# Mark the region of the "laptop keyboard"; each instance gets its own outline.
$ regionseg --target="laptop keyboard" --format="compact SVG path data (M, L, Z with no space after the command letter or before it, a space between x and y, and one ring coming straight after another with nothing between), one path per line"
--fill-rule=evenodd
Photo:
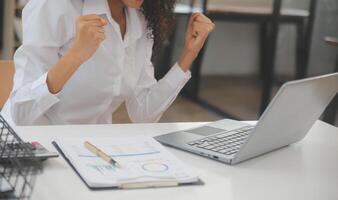
M226 155L230 155L234 154L238 152L241 146L245 141L251 131L253 130L254 126L248 126L246 127L228 132L223 132L219 134L214 135L195 141L189 142L188 145L203 149L208 150L222 154Z

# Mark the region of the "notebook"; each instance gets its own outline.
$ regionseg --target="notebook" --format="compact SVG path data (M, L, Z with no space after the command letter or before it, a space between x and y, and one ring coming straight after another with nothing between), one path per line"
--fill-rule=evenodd
M53 143L60 152L60 153L79 175L89 188L94 189L117 188L126 189L156 187L165 187L192 184L203 184L196 173L174 156L159 143L151 137L135 137L133 138L90 138L58 139ZM119 163L122 167L116 167L89 151L83 144L87 141L91 143L110 156Z

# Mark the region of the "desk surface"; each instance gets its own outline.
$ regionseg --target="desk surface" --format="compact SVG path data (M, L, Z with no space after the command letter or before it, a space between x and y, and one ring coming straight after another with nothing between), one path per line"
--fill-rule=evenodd
M254 159L247 161L235 166L230 166L208 159L170 148L170 151L180 159L187 162L190 166L200 174L201 179L205 182L205 186L189 186L172 188L133 190L90 191L62 158L49 160L44 163L44 173L38 176L32 199L37 200L98 199L102 200L109 199L117 200L121 199L170 200L203 200L207 199L218 200L242 200L255 199L259 200L266 199L283 200L288 199L307 200L338 199L338 129L322 122L318 121L304 140L288 147ZM37 140L50 149L54 149L50 142L59 137L79 137L83 136L112 137L120 137L140 135L154 136L173 131L199 126L204 123L176 123L172 124L144 124L122 125L106 125L39 127L20 127L16 129L25 140Z

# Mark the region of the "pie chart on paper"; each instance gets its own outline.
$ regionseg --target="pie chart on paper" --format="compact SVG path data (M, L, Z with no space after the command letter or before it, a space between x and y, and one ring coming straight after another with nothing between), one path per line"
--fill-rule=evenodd
M144 171L156 173L161 173L165 172L169 169L167 165L162 163L147 163L143 165L142 164L142 168Z

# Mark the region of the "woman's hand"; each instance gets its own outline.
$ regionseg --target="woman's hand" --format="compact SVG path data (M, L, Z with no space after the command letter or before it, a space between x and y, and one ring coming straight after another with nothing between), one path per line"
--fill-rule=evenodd
M191 17L188 26L187 31L185 37L185 44L183 52L179 61L179 64L183 71L188 71L192 63L196 58L203 47L206 40L211 32L215 29L215 25L209 18L204 15L200 13L194 13Z
M75 54L76 59L77 57L81 62L85 62L87 60L95 53L99 46L100 46L101 42L105 40L105 34L104 27L108 22L104 19L97 15L92 14L94 15L87 15L78 17L76 21L76 35L74 43L70 51L74 54Z

